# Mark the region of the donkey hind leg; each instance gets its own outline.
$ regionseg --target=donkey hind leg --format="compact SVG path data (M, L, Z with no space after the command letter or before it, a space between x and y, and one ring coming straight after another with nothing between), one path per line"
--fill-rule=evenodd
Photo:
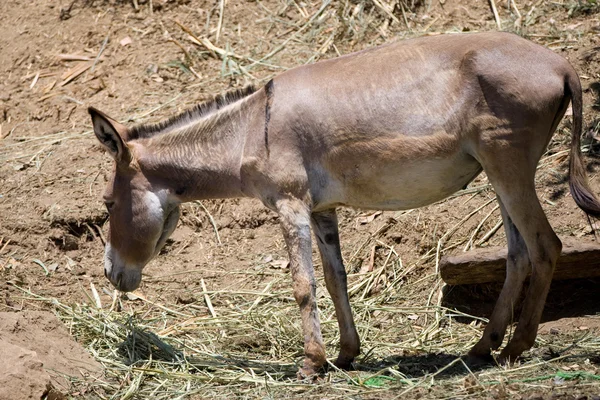
M294 199L284 199L277 202L276 207L280 218L280 222L289 255L294 297L300 309L304 342L305 359L298 373L300 379L314 375L323 367L326 361L325 347L322 338L316 299L316 284L312 259L312 253L310 229L310 212L304 202Z
M522 352L532 347L537 335L537 331L557 260L560 254L562 246L559 239L551 227L544 213L536 194L534 183L535 165L537 161L532 165L530 154L531 149L522 148L518 149L513 148L510 155L498 149L482 162L484 169L503 204L507 213L525 242L528 252L532 267L532 273L528 290L525 298L517 327L513 336L500 355L500 362L514 361ZM501 326L497 321L491 321L492 326Z
M523 238L508 214L499 196L498 201L500 208L508 245L508 253L506 267L506 278L502 290L494 308L490 321L487 325L482 337L469 353L471 360L476 362L485 361L491 361L491 350L495 350L499 348L504 337L508 324L513 321L514 309L522 290L523 283L527 275L530 271L530 262L527 247Z
M337 216L335 210L312 214L312 224L322 261L326 285L334 304L340 332L340 352L335 364L339 368L348 369L353 361L360 351L360 340L353 319L347 291L347 275L343 264L340 246Z

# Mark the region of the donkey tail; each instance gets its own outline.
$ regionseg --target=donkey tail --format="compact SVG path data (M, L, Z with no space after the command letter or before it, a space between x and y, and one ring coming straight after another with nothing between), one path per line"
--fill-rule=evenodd
M587 214L600 219L600 201L590 188L581 152L580 143L582 132L582 90L578 75L574 72L568 74L565 87L566 94L570 94L572 105L573 116L572 131L572 140L570 152L569 175L569 184L571 194L577 205Z

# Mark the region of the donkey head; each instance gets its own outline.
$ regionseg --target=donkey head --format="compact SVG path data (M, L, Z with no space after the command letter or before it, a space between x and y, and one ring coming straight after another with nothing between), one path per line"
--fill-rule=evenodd
M127 142L128 128L115 121L96 109L90 107L89 112L91 116L95 135L115 161L115 165L103 198L110 216L109 235L105 250L104 267L105 275L117 289L124 291L133 291L140 285L142 269L160 250L176 227L179 216L179 201L165 184L152 179L151 170L145 169L140 156L143 152L143 146Z

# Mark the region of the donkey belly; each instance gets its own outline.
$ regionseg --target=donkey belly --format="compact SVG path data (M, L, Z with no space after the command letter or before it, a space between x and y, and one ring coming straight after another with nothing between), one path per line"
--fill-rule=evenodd
M417 153L401 154L395 159L384 152L364 152L353 162L336 163L335 168L328 168L326 184L321 193L315 193L316 209L328 208L334 205L343 205L366 209L397 210L421 207L438 201L463 188L481 172L481 165L471 156L459 150L429 156Z

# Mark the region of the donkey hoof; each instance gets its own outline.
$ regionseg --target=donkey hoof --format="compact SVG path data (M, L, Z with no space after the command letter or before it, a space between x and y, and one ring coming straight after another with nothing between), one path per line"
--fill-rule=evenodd
M320 378L319 374L312 368L304 367L300 367L296 375L298 380L301 381L310 382L308 383L313 383L319 380Z
M467 364L472 367L476 367L489 365L494 363L494 358L490 352L484 353L477 353L472 351L467 354Z
M342 370L349 370L353 369L353 365L352 364L354 360L354 358L345 357L340 355L334 363L335 367L336 367Z
M513 366L520 356L520 352L519 354L514 354L510 352L505 350L503 350L498 358L498 364L506 366Z

